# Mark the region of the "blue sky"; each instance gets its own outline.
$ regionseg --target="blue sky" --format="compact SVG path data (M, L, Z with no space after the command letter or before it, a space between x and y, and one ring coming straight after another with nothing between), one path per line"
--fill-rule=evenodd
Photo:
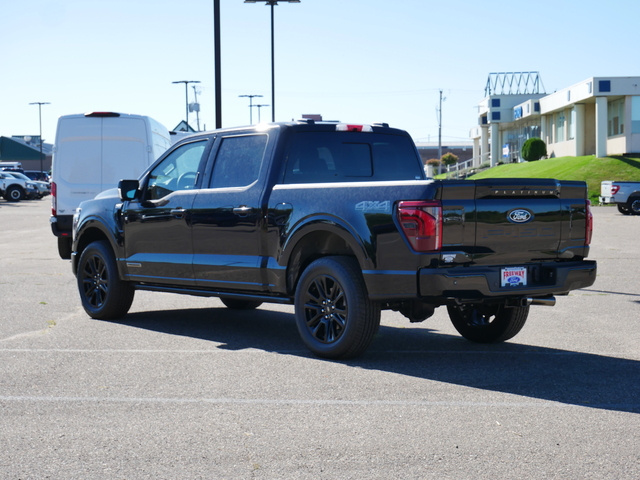
M627 0L518 2L495 0L475 1L381 0L303 0L298 4L283 3L275 7L276 55L276 120L290 120L312 113L322 114L325 119L367 123L383 121L409 131L416 141L438 140L437 106L440 88L446 98L442 110L443 141L466 140L470 129L477 123L476 111L490 72L538 71L547 94L593 76L640 76L638 28L640 2ZM113 111L150 115L171 130L185 117L185 86L171 84L178 80L199 80L200 124L210 129L215 127L213 19L213 0L27 0L2 3L0 22L0 41L3 48L0 76L0 136L38 134L38 108L29 102L52 102L42 107L43 138L53 144L58 116L93 111ZM249 124L248 100L238 95L264 95L253 103L271 104L270 37L270 8L262 4L244 4L242 0L221 0L223 127ZM269 106L260 110L262 121L272 118ZM195 127L195 114L189 121Z

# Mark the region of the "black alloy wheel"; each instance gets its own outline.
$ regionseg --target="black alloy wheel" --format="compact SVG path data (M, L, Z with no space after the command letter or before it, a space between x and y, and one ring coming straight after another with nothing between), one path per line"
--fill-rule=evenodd
M118 273L114 255L109 244L103 240L92 243L83 251L78 265L77 278L78 287L83 307L89 316L96 319L115 319L126 315L133 301L135 290L129 283L120 280Z
M297 327L304 342L313 353L321 357L335 359L353 358L364 352L371 342L380 322L380 306L369 300L358 262L351 257L322 257L310 264L301 276L295 296L295 311Z
M518 334L525 324L529 313L529 306L515 307L507 307L502 304L448 306L448 313L454 327L465 339L478 343L494 343L506 341Z

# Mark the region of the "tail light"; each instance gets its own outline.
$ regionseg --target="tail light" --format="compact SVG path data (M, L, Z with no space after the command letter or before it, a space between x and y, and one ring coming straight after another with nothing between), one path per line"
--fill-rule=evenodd
M589 246L592 240L593 226L593 215L591 209L591 201L587 200L586 206L585 225L586 223L585 240L585 246Z
M57 214L57 186L55 182L51 182L51 210L52 216L56 216Z
M611 187L611 194L613 195L617 194L620 189L620 185L615 185L614 183Z
M398 203L397 210L397 216L402 231L408 241L414 250L418 252L429 252L440 251L442 247L442 206L440 201L434 200L426 201L402 201Z

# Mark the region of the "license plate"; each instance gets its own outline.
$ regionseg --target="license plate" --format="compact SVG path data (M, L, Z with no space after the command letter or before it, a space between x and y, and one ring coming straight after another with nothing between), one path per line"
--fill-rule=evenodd
M512 267L510 268L505 268L501 269L501 286L504 287L527 286L527 271L526 267Z

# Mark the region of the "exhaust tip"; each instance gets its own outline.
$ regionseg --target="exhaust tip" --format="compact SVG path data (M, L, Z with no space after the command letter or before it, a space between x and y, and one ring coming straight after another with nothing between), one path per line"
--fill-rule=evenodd
M550 306L555 306L556 302L556 298L552 296L551 297L537 298L525 298L523 301L523 306L527 305Z

